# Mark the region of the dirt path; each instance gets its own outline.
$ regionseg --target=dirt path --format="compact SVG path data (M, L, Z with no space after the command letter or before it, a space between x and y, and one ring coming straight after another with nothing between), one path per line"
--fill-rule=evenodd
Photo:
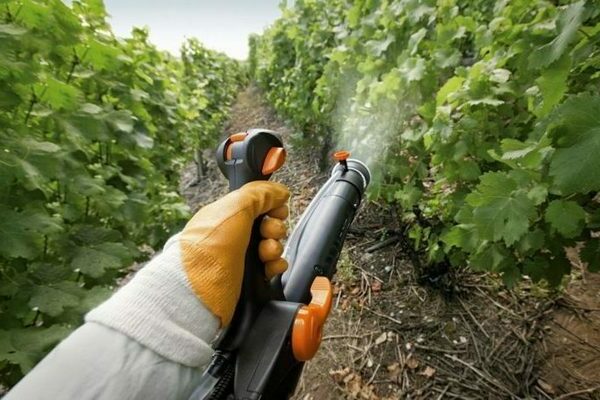
M425 285L415 272L409 244L405 243L394 208L369 202L362 208L350 232L339 265L335 285L334 309L326 327L324 342L316 358L307 364L295 398L304 400L351 399L510 399L534 398L545 399L600 399L600 347L600 300L598 296L600 278L583 276L587 283L558 301L538 287L524 283L517 291L507 291L492 277L465 271L457 271ZM289 185L292 192L291 217L292 226L328 174L319 171L318 149L305 147L290 128L262 101L261 93L254 87L240 93L224 133L230 134L261 126L284 134L289 151L288 162L275 178ZM195 180L195 169L191 166L184 175L182 190L194 210L226 193L226 183L218 171L211 154L206 154L209 161L207 176L196 186L189 185ZM378 250L372 246L383 241L390 244Z

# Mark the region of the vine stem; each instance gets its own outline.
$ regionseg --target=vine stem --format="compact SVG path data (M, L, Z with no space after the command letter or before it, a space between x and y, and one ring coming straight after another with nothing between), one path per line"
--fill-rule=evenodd
M8 23L12 22L13 18L12 13L11 15L10 9L8 4L7 3L5 7L6 9L6 16L5 21Z
M28 110L25 117L24 123L27 124L31 114L34 106L37 102L37 99L35 94L32 88L32 96L29 105Z
M41 313L40 313L39 309L35 311L37 312L36 313L30 326L35 326L37 323L37 321Z
M89 196L86 196L85 214L85 216L86 220L87 219L89 215L90 198Z
M589 40L593 39L592 38L592 36L590 35L582 29L580 28L577 30L584 35Z
M38 98L33 88L32 89L32 95L27 113L26 114L24 123L27 124L28 121L31 115L34 105L37 104L38 100L43 98L46 92L47 88L47 86L43 88L43 89Z
M43 259L45 260L47 255L48 245L48 235L44 235L44 242Z
M74 56L73 54L73 59L71 63L71 65L66 81L66 83L70 83L71 80L75 69L80 62L76 54L74 49L73 48Z

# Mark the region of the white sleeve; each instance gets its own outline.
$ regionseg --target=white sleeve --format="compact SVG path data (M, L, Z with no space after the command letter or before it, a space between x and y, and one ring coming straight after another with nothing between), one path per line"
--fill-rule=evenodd
M213 352L211 346L219 331L219 321L193 292L182 266L181 251L177 234L166 243L162 253L156 256L134 276L132 280L120 289L109 299L88 313L85 318L86 322L95 322L114 329L124 334L168 359L192 367L208 363Z
M71 400L155 400L187 400L199 383L205 365L190 367L167 359L120 332L94 322L88 322L76 330L50 353L7 394L4 400L46 400L50 399Z

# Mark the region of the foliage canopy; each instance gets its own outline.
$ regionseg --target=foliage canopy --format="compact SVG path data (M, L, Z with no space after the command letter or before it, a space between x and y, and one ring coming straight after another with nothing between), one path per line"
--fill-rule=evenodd
M158 50L149 42L146 29L134 29L129 39L116 40L107 23L104 6L100 0L73 1L71 8L59 0L0 1L0 205L0 383L11 386L38 361L50 347L81 323L82 314L109 295L116 278L123 276L134 261L142 259L141 244L156 248L183 223L189 211L177 192L181 168L197 148L214 145L228 109L243 78L241 65L223 55L206 49L194 39L184 45L180 59Z
M477 269L499 272L510 286L523 274L558 285L571 268L564 249L583 242L582 258L593 272L599 270L599 239L594 235L600 219L597 194L600 189L600 91L600 9L595 1L512 0L508 1L408 0L298 0L263 35L251 37L250 71L267 93L273 105L313 139L345 145L365 157L380 155L370 162L378 179L371 195L402 207L402 221L416 249L426 254L428 263L468 264Z

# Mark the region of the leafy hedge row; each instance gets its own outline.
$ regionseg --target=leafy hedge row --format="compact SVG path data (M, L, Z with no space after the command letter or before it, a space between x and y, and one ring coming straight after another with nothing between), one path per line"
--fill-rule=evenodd
M556 286L571 268L564 249L583 241L581 256L593 271L600 269L600 242L593 233L600 227L599 197L600 183L600 6L594 1L513 0L509 1L407 0L298 0L263 35L251 37L250 69L276 108L316 140L333 140L371 162L378 177L373 195L403 207L402 221L416 248L425 254L430 265L443 263L499 272L507 284L513 284L523 273Z
M183 46L181 60L158 50L148 42L148 31L134 28L131 38L117 41L106 22L106 13L101 0L74 1L71 8L59 0L0 1L0 192L0 383L11 386L38 360L48 348L80 323L82 314L109 294L116 278L123 275L134 260L141 259L140 245L158 246L188 217L188 208L177 193L181 168L197 148L213 145L242 77L240 65L225 56L205 49L193 39Z

